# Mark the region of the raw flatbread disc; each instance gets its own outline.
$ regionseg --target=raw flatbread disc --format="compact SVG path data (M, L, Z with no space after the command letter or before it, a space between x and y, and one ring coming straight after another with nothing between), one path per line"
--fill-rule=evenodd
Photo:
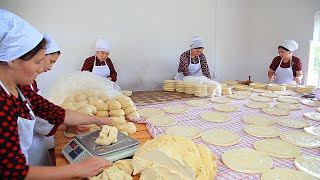
M290 96L296 94L294 92L290 91L275 91L272 93L277 94L283 96Z
M166 112L160 109L152 108L145 108L143 109L138 110L138 111L140 115L140 116L144 117L148 117L146 118L160 115L164 115L165 113Z
M188 111L188 108L184 106L168 106L170 107L166 107L163 109L166 113L177 114L182 114Z
M320 147L320 137L315 136L305 132L293 131L285 131L287 132L282 132L280 135L280 139L289 143L302 147L311 148L315 148Z
M186 104L192 106L204 106L208 105L208 102L203 100L189 100L191 101L186 101Z
M302 109L302 106L299 104L282 103L277 103L275 106L281 109L292 110L290 111L294 110L298 110Z
M279 95L271 92L268 92L264 93L260 93L259 95L264 97L275 98L279 97Z
M287 180L285 179L292 180L312 180L316 179L312 176L300 171L294 169L284 168L273 168L275 169L268 170L262 173L261 176L261 180Z
M253 101L262 102L271 102L274 100L272 98L257 96L252 96L249 98Z
M238 106L230 105L221 104L221 105L214 106L214 109L218 111L227 112L234 112L239 111L240 108Z
M175 124L177 122L176 118L175 118L171 116L160 115L156 116L153 116L149 118L147 118L147 120L150 124L151 123L156 126L169 126Z
M200 137L201 133L201 130L199 128L192 126L173 126L171 127L170 127L166 130L166 134L174 136L185 137L185 138L194 139Z
M250 96L242 94L232 94L228 95L228 97L233 99L242 100L249 99Z
M271 158L269 156L262 152L257 151L253 149L245 148L242 148L238 149L234 149L228 150L223 153L221 157L222 162L229 168L232 170L244 173L261 173L272 168L273 162Z
M265 139L263 140L256 141L253 143L253 147L258 151L264 152L270 156L278 158L282 158L289 159L294 158L300 155L301 154L301 150L300 148L296 146L278 139Z
M200 117L204 120L211 122L225 122L230 120L231 118L231 116L230 115L218 112L207 112L200 115Z
M270 90L262 89L252 89L251 91L258 93L272 92Z
M214 145L223 146L231 146L239 143L241 139L241 138L239 135L227 130L219 129L214 129L216 130L211 130L203 132L201 135L201 139L206 142Z
M252 101L246 104L245 105L250 108L260 109L266 107L271 107L271 105L263 102L258 102Z
M269 117L261 115L247 115L242 117L243 121L247 122L246 123L258 125L262 125L266 126L271 125L275 123L275 120Z
M320 126L309 126L311 127L306 127L305 126L304 131L314 135L320 136Z
M281 97L277 98L277 101L285 103L289 103L296 104L300 103L300 99L299 98L291 97Z
M286 116L290 114L292 112L289 110L287 110L274 107L269 107L267 108L262 108L262 111L267 114L282 116Z
M226 104L232 102L232 99L228 98L220 97L215 97L210 99L212 102Z
M293 128L302 128L311 126L312 124L311 122L306 120L302 119L287 117L280 117L282 118L278 118L277 117L276 122L279 124L283 126L285 126Z
M300 170L306 173L316 177L319 179L320 179L320 156L310 155L303 154L295 158L294 163L295 167Z
M320 121L320 113L314 112L307 112L303 114L305 115L304 116L309 119L317 121Z
M302 99L304 100L301 100L301 103L308 106L316 107L320 107L320 101L315 101L306 99Z
M270 126L265 126L252 124L248 124L250 125L245 126L243 130L248 134L252 136L259 137L271 138L278 137L280 134L280 130L278 128Z
M247 91L234 91L234 94L247 95L249 96L253 94L253 92Z

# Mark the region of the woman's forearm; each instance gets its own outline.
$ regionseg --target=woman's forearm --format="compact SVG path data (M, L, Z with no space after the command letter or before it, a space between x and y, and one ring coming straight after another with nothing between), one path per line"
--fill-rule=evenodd
M97 119L99 118L95 118L95 116L86 115L70 110L65 110L65 119L63 124L73 126L79 125L94 124L98 124L102 123Z

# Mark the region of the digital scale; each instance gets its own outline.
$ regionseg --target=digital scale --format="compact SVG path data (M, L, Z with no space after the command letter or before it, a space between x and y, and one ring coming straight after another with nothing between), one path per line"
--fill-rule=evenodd
M106 146L96 144L95 141L99 136L99 131L94 131L85 134L77 135L67 145L63 147L62 152L63 154L70 163L76 163L81 161L92 156L98 156L108 160L112 162L121 159L133 156L139 147L140 142L118 131L117 138L117 142L113 144Z

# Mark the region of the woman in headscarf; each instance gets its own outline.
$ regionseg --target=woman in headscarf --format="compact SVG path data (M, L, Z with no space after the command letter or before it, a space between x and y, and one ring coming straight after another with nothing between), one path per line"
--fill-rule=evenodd
M89 71L98 76L105 77L114 82L118 81L117 80L117 73L110 58L109 57L111 46L109 42L103 38L99 38L96 42L96 54L86 59L82 67L81 71Z
M67 125L102 124L111 124L110 119L83 115L79 113L64 109L51 103L32 90L30 86L34 81L38 74L43 73L43 60L45 56L46 41L41 33L40 33L29 24L18 16L5 10L0 9L0 107L0 148L0 179L67 179L89 177L97 174L106 168L112 165L112 163L104 159L96 157L89 158L79 163L64 166L54 167L32 166L28 165L28 151L32 143L34 132L36 116L40 117L57 126L63 123ZM52 130L50 135L56 131Z
M284 40L282 44L278 46L278 50L279 56L275 57L269 67L270 68L268 72L269 81L273 83L280 84L300 84L303 76L302 73L302 64L300 59L295 56L293 56L293 52L298 49L298 44L293 40Z
M176 80L180 80L184 78L186 76L192 76L203 75L210 79L211 77L207 61L205 55L203 54L204 44L202 39L198 36L194 36L192 39L192 42L190 46L190 49L181 54L180 59L177 75L173 78Z

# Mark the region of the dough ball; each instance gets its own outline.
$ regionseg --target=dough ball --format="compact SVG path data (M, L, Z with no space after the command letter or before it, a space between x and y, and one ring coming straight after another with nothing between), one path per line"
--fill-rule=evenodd
M76 102L77 101L78 102L82 100L86 100L87 98L87 96L83 94L78 94L80 95L76 95L74 98Z
M122 159L124 160L119 160L114 162L114 166L115 165L120 169L126 172L127 174L132 175L133 171L133 169L131 163L132 159Z
M132 112L137 110L137 109L134 105L130 105L126 108L125 109L125 113L126 115L131 113Z
M109 109L108 104L104 103L99 103L97 104L96 104L95 108L96 106L97 110L101 110L106 111Z
M107 111L96 111L98 112L94 115L101 117L108 117L109 116L109 112Z
M127 124L122 124L114 126L120 131L128 131L128 128Z
M140 118L140 114L136 111L134 111L130 113L125 116L129 119L132 118Z
M92 114L92 109L88 106L86 105L84 106L77 111L78 112L82 114L83 114L87 115Z
M90 104L86 105L92 109L92 114L96 114L97 112L97 108L94 106Z
M107 103L109 107L109 110L116 110L121 109L121 106L120 102L119 102L115 100L109 100Z
M90 101L89 99L89 104L96 106L94 105L101 103L102 103L104 102L100 99L94 99Z
M119 116L121 117L111 117L111 120L114 125L116 125L125 124L126 122L125 117L123 116Z
M74 105L77 110L81 109L83 106L88 105L86 103L82 102L77 102L79 103L75 103Z
M79 103L83 103L88 104L89 102L89 101L85 99L78 102Z
M108 95L104 95L106 94L102 95L99 95L99 99L103 100L105 102L109 100L109 99Z
M129 105L133 105L133 102L130 97L124 96L119 96L114 99L117 100L119 102L120 102L122 110L123 109L124 109L128 107Z
M128 133L130 134L134 134L137 130L137 129L134 123L130 122L128 122L127 125L128 129Z
M112 117L124 116L125 114L124 110L120 109L116 110L110 110L109 112L109 116ZM110 109L110 106L109 107Z

